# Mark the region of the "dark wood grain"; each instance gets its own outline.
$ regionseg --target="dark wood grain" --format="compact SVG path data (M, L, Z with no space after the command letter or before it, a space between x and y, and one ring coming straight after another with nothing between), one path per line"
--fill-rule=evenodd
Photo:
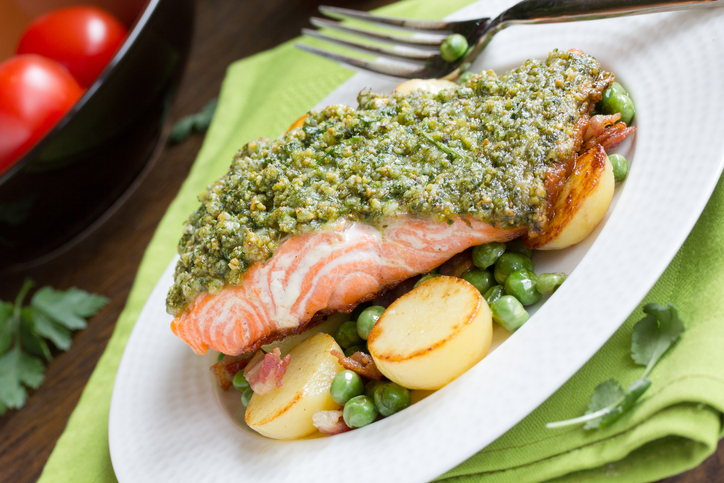
M90 323L88 328L75 334L71 350L59 354L48 367L44 384L32 394L23 410L10 412L0 419L0 482L29 482L37 480L111 335L117 318L122 310L144 251L157 225L187 174L203 141L197 136L177 146L161 148L146 177L122 206L118 209L96 230L62 255L39 267L0 277L0 300L12 300L25 277L32 277L40 286L49 285L60 289L75 286L109 296L110 302ZM275 0L253 1L223 0L199 0L193 44L190 59L169 118L170 123L185 115L198 111L211 98L217 95L226 67L232 62L275 46L296 36L302 27L309 26L306 19L316 13L317 2L310 0ZM679 476L668 479L667 483L679 483L724 481L722 466L724 451L721 447L719 451L698 468ZM324 3L367 10L392 2L388 0L328 1Z

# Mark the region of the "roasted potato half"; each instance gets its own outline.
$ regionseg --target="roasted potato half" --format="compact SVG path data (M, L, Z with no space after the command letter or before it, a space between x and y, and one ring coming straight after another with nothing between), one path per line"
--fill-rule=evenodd
M490 309L478 290L466 281L455 277L439 276L428 280L395 301L388 307L371 330L368 340L369 351L378 369L390 380L410 389L439 389L460 375L479 361L487 354L491 343L493 326Z
M578 156L572 173L564 185L553 208L554 214L545 230L541 233L534 236L528 235L525 240L525 245L530 248L542 250L553 250L569 247L585 239L603 219L613 197L615 181L612 166L602 147L598 146Z
M343 351L330 334L318 333L299 344L290 351L291 359L282 380L283 385L264 395L254 394L246 408L245 421L252 429L269 438L289 440L304 437L317 430L312 423L312 416L316 411L340 409L339 405L332 400L330 393L331 383L337 373L343 370L337 358L330 354L331 350Z
M396 87L394 91L404 94L408 94L416 90L421 90L435 93L447 88L457 87L457 84L449 80L437 79L410 79L410 80L403 82Z

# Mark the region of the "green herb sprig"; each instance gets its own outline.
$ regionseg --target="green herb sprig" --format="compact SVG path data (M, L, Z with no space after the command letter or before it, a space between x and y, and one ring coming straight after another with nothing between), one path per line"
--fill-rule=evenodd
M210 125L214 115L218 101L215 97L206 104L200 112L182 118L174 124L169 135L169 140L171 144L177 144L188 138L192 132L201 133L206 131Z
M632 336L631 355L634 362L645 367L643 375L625 390L621 386L617 381L611 379L600 384L595 388L586 412L583 416L563 421L548 423L546 428L555 428L585 423L584 429L589 430L608 426L625 414L646 391L651 385L651 380L647 377L655 365L669 348L676 343L685 329L683 321L679 318L677 309L672 303L667 306L651 303L642 307L646 316L634 325Z
M26 388L38 389L44 378L45 364L41 357L48 361L52 360L52 355L46 339L51 341L59 350L67 350L72 343L71 331L85 328L87 324L86 319L99 311L109 300L104 296L93 294L74 288L64 291L55 290L50 287L43 287L34 293L29 306L23 307L23 302L33 285L32 281L26 280L13 303L0 301L0 416L10 409L20 409L25 403L28 397Z

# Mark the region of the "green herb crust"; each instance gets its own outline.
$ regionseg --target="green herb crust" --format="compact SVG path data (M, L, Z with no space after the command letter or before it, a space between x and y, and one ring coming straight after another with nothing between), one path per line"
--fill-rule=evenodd
M547 221L546 175L550 166L571 160L580 146L579 120L590 113L604 88L613 80L591 55L553 51L546 60L529 60L519 68L498 77L492 70L472 77L466 84L434 94L418 91L407 95L360 93L358 109L338 105L310 113L303 126L276 140L261 139L249 143L236 154L229 172L200 195L201 207L190 216L179 244L180 259L167 300L167 310L176 316L202 291L217 291L227 284L238 284L249 265L270 258L285 236L320 229L342 217L376 225L397 214L412 214L450 223L455 215L467 215L504 228L525 226L538 231Z

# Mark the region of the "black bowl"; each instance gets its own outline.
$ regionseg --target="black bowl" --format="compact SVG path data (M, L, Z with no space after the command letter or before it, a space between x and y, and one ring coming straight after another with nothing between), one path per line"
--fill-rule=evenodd
M49 258L86 232L129 191L144 170L158 145L165 118L188 55L193 26L194 0L140 0L139 12L122 47L96 81L58 124L17 163L0 177L0 270L21 268Z

